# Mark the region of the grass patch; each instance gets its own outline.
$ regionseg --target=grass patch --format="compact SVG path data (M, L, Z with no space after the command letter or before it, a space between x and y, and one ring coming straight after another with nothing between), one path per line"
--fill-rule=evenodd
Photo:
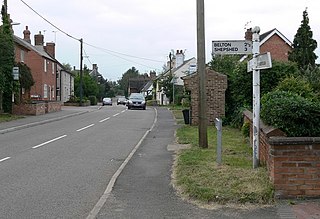
M184 144L190 143L192 145L191 149L187 149L180 152L177 159L175 173L176 183L185 195L191 198L207 203L213 202L221 204L231 203L236 204L250 203L261 204L272 204L274 193L273 187L269 180L265 166L255 169L252 168L252 150L247 143L239 130L228 127L223 127L222 142L223 151L222 154L222 166L216 164L216 127L208 127L208 149L201 149L198 145L198 126L183 126L177 130L178 142Z
M176 120L177 124L184 124L184 120L182 110L181 108L175 108L170 110L172 111L172 112Z
M14 115L10 114L0 113L0 123L2 122L6 122L19 119L24 118L24 116Z

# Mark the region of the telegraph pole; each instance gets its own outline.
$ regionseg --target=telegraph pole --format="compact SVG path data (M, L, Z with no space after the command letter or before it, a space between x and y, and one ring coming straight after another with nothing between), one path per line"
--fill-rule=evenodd
M80 42L80 106L84 105L82 104L83 94L83 71L82 67L83 63L83 40L81 37Z
M197 60L198 64L199 84L199 124L198 128L199 136L199 146L203 148L208 148L207 129L207 107L206 103L207 99L206 90L206 83L205 60L205 35L204 12L204 0L197 0Z

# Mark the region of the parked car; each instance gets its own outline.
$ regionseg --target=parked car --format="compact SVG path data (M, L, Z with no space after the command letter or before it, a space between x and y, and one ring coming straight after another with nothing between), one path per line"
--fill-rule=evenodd
M129 97L128 102L127 100L127 105L128 109L136 108L140 108L141 109L146 110L146 105L145 96L144 98L143 94L137 93L132 93Z
M126 105L127 104L127 100L124 96L122 97L118 97L117 101L117 105L121 104L122 105Z
M103 98L102 104L103 106L106 105L112 105L112 99L110 98Z

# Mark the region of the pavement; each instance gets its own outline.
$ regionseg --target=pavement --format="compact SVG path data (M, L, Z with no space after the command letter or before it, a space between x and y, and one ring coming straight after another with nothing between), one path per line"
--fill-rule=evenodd
M168 217L160 217L163 218L250 218L291 219L320 219L320 199L292 200L278 200L275 205L271 206L263 207L245 211L231 208L214 210L201 209L190 203L177 197L171 197L177 195L172 191L166 194L160 199L161 203L179 203L179 207L190 214L189 217L183 217L176 215L167 215ZM99 108L102 106L75 107L63 106L61 111L37 116L27 116L21 119L8 122L4 122L0 123L0 134L5 134L5 133L38 125L64 119L64 118L71 117L101 109ZM137 157L143 156L146 154L157 153L155 155L158 161L156 164L163 174L156 177L163 177L158 179L153 176L152 180L155 182L165 179L170 180L171 170L167 166L161 167L161 165L168 165L168 163L172 162L172 154L175 150L175 147L180 148L186 146L173 145L168 140L168 145L165 147L154 148L147 152L139 151ZM116 200L111 200L111 202L104 207L98 218L105 218L105 216L114 216L115 212L107 212L108 207L114 207L118 204ZM158 203L149 196L147 201L150 203ZM123 178L128 180L126 173L134 170L124 171ZM159 156L165 158L167 162L159 162ZM111 199L123 194L114 192L113 196ZM146 140L146 144L150 141L158 138L153 137ZM148 165L155 164L155 159L151 159L151 161ZM156 142L147 145L160 144L163 140ZM159 200L159 196L153 196L153 198ZM142 162L135 159L131 162ZM142 147L141 151L149 149ZM121 184L121 174L118 182ZM139 191L139 188L135 188L133 191ZM170 184L170 190L172 190L172 185ZM195 212L200 217L196 217ZM130 185L134 185L134 183L130 183ZM116 185L115 188L119 188ZM167 198L169 200L163 200Z

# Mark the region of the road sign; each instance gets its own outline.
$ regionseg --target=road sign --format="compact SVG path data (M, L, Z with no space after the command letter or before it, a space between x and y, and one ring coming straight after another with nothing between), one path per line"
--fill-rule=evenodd
M257 56L257 63L254 63L254 59L249 60L247 64L247 72L250 72L254 70L252 69L258 70L267 69L272 67L271 55L270 52L266 52L268 53L264 53Z
M12 73L14 80L19 80L19 67L13 67L12 72Z
M212 41L212 53L215 54L233 55L234 54L251 54L252 52L252 43L251 41L241 40L231 40L229 41Z

